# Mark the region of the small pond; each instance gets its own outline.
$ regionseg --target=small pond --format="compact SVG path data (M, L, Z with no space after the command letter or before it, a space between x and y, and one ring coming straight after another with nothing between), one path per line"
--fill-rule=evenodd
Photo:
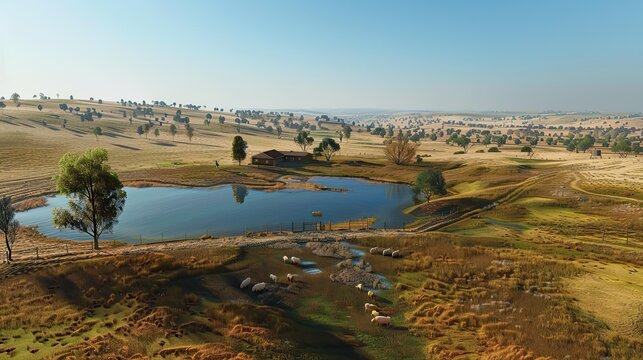
M413 220L410 216L403 214L402 210L413 204L413 192L407 185L369 182L354 178L314 177L308 181L328 187L348 190L343 192L329 191L315 191L300 189L288 189L276 191L266 191L250 189L240 185L228 185L210 189L200 188L172 188L158 187L138 188L126 187L127 197L124 209L112 233L103 235L102 239L117 239L130 242L167 240L199 236L206 233L217 236L242 234L248 231L262 231L268 224L271 231L279 230L280 225L286 230L290 230L293 222L300 227L303 222L339 222L357 218L376 217L375 227L383 227L385 220L389 227L398 227ZM56 207L67 207L66 197L56 196L48 199L48 205L16 214L16 218L24 225L35 225L46 236L77 240L89 239L88 235L72 230L57 230L52 223L52 210ZM312 217L312 211L322 211L322 217Z

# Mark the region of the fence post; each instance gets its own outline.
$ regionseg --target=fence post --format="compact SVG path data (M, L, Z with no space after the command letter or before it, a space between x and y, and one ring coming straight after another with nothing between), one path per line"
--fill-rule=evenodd
M387 229L387 225L385 220L384 222L384 229L386 232Z
M402 231L405 232L405 224L403 221Z

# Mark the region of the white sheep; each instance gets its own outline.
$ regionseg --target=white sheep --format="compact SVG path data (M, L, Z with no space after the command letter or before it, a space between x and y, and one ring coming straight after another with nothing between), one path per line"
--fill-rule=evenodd
M382 255L386 256L390 256L392 252L392 249L388 248L382 251Z
M248 277L242 281L240 285L241 290L242 289L248 286L251 282L251 278L249 277Z
M385 325L390 326L391 322L391 318L388 316L379 316L379 315L370 320L372 321L371 322L376 324L379 325Z
M287 280L290 282L294 282L297 275L295 274L288 273L287 276Z
M401 257L401 255L400 250L396 250L392 252L391 255L393 257Z
M372 310L371 313L371 315L373 318L378 316L381 314L376 310Z
M301 259L297 257L293 257L295 256L291 257L291 259L290 259L292 264L299 265L301 263Z
M265 290L266 286L266 283L264 282L263 282L255 284L252 288L252 292L259 292Z
M289 257L285 255L283 257L283 261L284 263L288 263L289 261Z
M367 294L368 297L372 299L375 299L376 296L374 292L370 290L369 290Z
M371 248L369 252L373 255L377 254L380 250L380 248L378 247L375 247Z
M276 285L277 281L277 276L273 274L270 274L269 276L271 281L273 281Z
M376 304L366 303L365 302L364 307L365 311L367 312L371 312L375 310L379 310L379 308Z
M355 286L359 291L363 291L364 286L362 285L364 284L360 283Z

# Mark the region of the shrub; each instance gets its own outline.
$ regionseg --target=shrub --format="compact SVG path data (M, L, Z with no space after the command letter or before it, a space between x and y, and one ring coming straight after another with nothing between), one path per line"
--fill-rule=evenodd
M492 147L490 148L489 148L487 152L499 152L501 151L497 148L499 147Z
M484 149L480 149L475 152L477 153L484 153L485 152Z
M461 154L465 154L465 151L457 151L453 153L457 155Z

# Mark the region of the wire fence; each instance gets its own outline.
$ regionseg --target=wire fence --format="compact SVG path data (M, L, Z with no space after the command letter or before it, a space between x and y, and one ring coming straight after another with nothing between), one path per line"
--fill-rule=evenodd
M401 221L379 220L369 217L334 222L330 220L322 221L295 221L260 225L244 228L243 232L225 233L214 231L184 232L180 234L174 233L168 235L163 232L152 234L140 234L123 239L100 239L100 248L105 249L117 248L126 245L148 245L158 243L176 242L193 240L218 238L235 236L260 237L301 233L320 232L373 231L414 231L410 226L410 222ZM63 243L47 240L37 244L24 246L18 242L14 245L12 253L13 259L41 260L68 255L83 254L92 249L93 243L89 240L67 241ZM3 263L8 258L7 254L4 250L0 257Z

